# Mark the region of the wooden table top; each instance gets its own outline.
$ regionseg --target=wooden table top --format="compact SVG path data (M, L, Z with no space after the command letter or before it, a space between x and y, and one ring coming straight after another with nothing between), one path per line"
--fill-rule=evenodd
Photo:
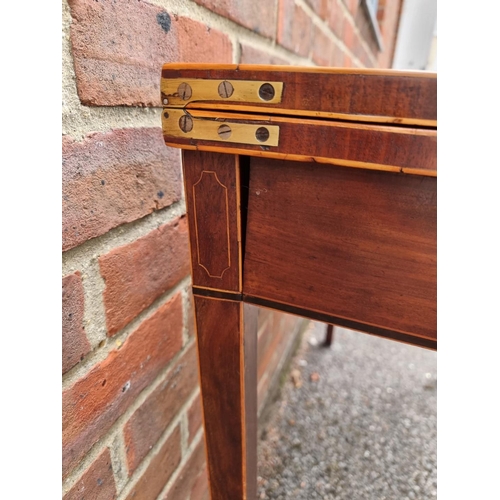
M437 82L436 73L387 70L351 70L328 68L309 68L284 66L165 64L162 71L161 89L164 108L162 119L165 143L174 147L300 161L312 161L321 163L430 176L435 176L437 171L437 108L436 104Z

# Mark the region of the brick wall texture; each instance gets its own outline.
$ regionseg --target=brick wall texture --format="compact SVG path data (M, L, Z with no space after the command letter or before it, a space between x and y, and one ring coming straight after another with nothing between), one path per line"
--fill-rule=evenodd
M202 500L208 497L192 299L190 292L187 228L179 151L163 145L160 126L160 69L164 62L202 62L354 67L390 67L402 0L379 0L378 17L384 50L379 50L363 0L149 0L62 0L63 41L62 236L63 268L62 276L63 468L63 499ZM291 316L259 309L258 368L258 394L260 411L275 392L281 371L306 321Z

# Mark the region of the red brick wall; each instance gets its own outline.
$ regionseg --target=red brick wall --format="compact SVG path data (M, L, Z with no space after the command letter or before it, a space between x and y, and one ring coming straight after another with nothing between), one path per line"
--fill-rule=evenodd
M63 497L102 499L206 499L207 483L190 285L187 232L179 150L164 147L160 127L160 69L164 62L226 62L373 67L390 65L401 0L380 1L380 26L386 50L379 54L363 8L356 0L267 0L263 2L227 0L201 0L181 2L166 0L69 0L63 3L63 177L63 301ZM291 316L259 310L259 409L279 380L279 374L304 322Z

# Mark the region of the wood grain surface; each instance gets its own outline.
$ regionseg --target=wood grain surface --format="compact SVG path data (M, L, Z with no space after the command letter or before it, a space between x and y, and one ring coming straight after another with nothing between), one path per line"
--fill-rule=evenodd
M426 338L404 333L394 330L337 316L330 313L326 313L281 302L271 300L247 294L243 294L243 299L246 304L253 304L268 309L281 311L290 314L320 322L337 326L344 327L348 329L373 335L393 340L411 345L433 350L437 350L437 339Z
M437 167L437 132L433 130L374 125L343 123L329 121L263 116L247 116L239 114L191 111L193 117L203 116L207 121L214 120L227 124L238 123L257 124L261 127L268 125L279 125L279 142L277 146L241 144L171 136L166 134L167 122L174 119L172 113L163 119L164 141L170 146L274 158L304 160L361 168L435 176Z
M162 122L165 144L183 148L183 168L189 231L201 389L211 498L215 500L254 500L257 492L257 323L255 304L433 349L437 346L436 241L437 112L436 105L437 78L434 73L281 66L190 64L171 63L162 68L163 104ZM246 88L251 102L231 102L235 80L284 83L280 102L266 101L273 89ZM191 79L220 80L213 92L196 97L202 87ZM266 144L265 126L280 128L272 131L278 145ZM179 79L178 96L173 84L166 88L165 79ZM211 141L198 137L209 129ZM245 144L249 130L255 136ZM215 95L214 101L206 100L206 95ZM205 129L193 130L201 122Z
M300 116L318 116L351 120L421 125L435 127L437 122L437 80L436 73L384 70L296 67L288 66L190 64L169 63L163 66L161 78L197 78L206 79L280 81L284 83L282 102L277 104L270 104L263 100L258 105L229 102L225 103L217 102L196 101L196 96L192 96L187 108L228 109L234 111L245 111L273 113Z
M257 326L255 318L244 327L244 304L239 302L195 296L196 323L205 435L208 459L209 482L212 500L227 500L252 499L256 498L257 442L257 416L256 375L257 367L256 358Z
M357 169L329 168L320 165L251 158L243 289L244 297L248 295L346 319L368 328L377 328L429 339L436 340L436 178Z
M258 385L257 368L258 317L258 307L251 305L242 303L243 316L242 318L244 334L243 342L244 378L245 438L245 453L244 472L246 495L246 499L251 500L257 498L257 440L258 430L257 407L258 407L257 400L258 395L257 390Z
M229 291L241 291L240 280L241 256L239 220L239 174L238 157L232 155L191 151L185 151L183 157L183 166L191 255L193 285Z

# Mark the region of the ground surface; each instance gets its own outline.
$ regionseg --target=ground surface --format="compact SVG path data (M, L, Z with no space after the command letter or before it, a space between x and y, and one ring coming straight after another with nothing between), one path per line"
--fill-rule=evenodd
M436 352L337 328L333 345L329 348L319 347L325 336L326 325L315 324L306 334L294 358L280 397L271 410L267 423L260 428L258 497L262 499L388 500L431 499L436 497Z

